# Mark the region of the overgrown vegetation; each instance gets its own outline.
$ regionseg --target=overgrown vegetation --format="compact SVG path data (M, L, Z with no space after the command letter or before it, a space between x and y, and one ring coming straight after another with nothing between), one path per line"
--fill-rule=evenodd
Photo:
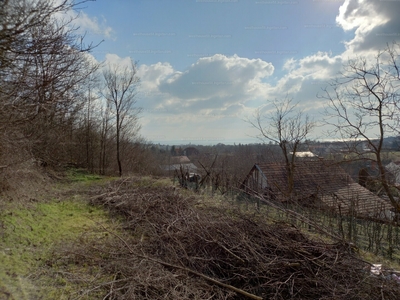
M88 172L86 169L82 169L71 168L66 171L67 176L67 179L78 182L91 182L94 180L99 180L103 178L102 176Z
M236 200L236 205L241 205L246 210L254 211L256 210L270 219L289 223L311 234L320 233L315 227L323 228L327 232L341 239L352 243L355 249L368 253L379 255L380 260L385 259L393 264L400 265L400 228L397 221L384 221L374 218L359 217L355 211L349 214L341 214L335 211L324 210L293 204L278 208L267 205L260 205L260 200L250 198L252 197L244 196ZM294 218L290 211L311 221L312 225L299 218ZM383 214L383 212L376 211L376 215Z
M245 201L245 206L253 205L254 209L242 211L243 203L226 200L226 195L236 196L236 190L254 162L270 159L285 160L289 173L289 197L293 186L294 154L299 150L308 150L307 137L314 124L288 100L276 104L276 113L272 118L272 129L262 125L260 111L254 123L263 137L276 144L254 146L242 145L230 153L222 144L203 156L197 150L197 163L203 177L181 170L177 175L181 186L195 185L198 194L173 186L169 179L155 180L151 177L128 177L112 180L99 175L153 174L161 172L158 163L171 158L146 145L146 141L138 135L140 109L135 107L137 91L137 66L134 62L125 70L112 65L100 75L100 66L87 54L95 47L85 44L70 20L59 18L86 1L3 0L0 10L0 299L15 299L333 299L399 299L400 284L387 273L375 276L370 274L370 264L359 257L358 247L400 262L400 234L397 221L386 223L360 219L353 215L330 214L300 207L261 206L259 201ZM343 79L333 82L331 95L327 89L326 99L331 103L331 115L344 121L334 125L344 138L352 138L346 152L337 147L338 158L369 160L378 164L376 180L365 180L366 186L377 191L384 190L394 208L399 212L398 189L393 186L384 167L390 155L383 149L387 134L398 135L398 97L396 88L399 76L397 44L393 44L378 55L378 60L371 66L363 59L350 62ZM50 178L68 181L68 187L58 181L56 190L48 186ZM377 140L368 137L377 124L380 130ZM356 110L355 116L347 116L349 106ZM183 155L173 147L172 155Z
M270 209L268 213L247 202L249 208L244 210L243 203L235 202L214 193L213 197L193 193L173 186L170 178L154 179L150 177L129 177L116 180L80 179L79 169L74 175L75 181L68 179L67 185L58 183L56 190L51 191L52 199L20 203L10 203L1 213L0 263L3 267L0 273L0 298L21 299L206 299L316 299L382 299L397 299L400 292L400 285L387 277L370 275L370 264L363 260L350 244L318 234L316 230L310 235L306 234L300 220L292 217L279 221Z
M65 196L45 202L34 202L20 206L13 206L1 212L0 217L1 228L0 233L0 263L1 267L0 274L0 299L63 299L67 299L70 291L75 289L74 285L68 285L58 274L59 270L56 265L49 264L54 256L60 255L54 252L55 247L61 247L72 242L77 243L79 238L86 237L86 241L103 239L107 233L104 229L99 229L97 223L102 223L106 227L111 226L103 210L83 202L81 196L77 195L65 198Z
M108 175L122 174L122 165L125 172L144 172L146 163L150 162L150 153L147 149L145 140L139 136L138 116L140 109L135 106L136 98L136 86L139 79L136 75L136 65L132 63L132 68L123 71L111 65L102 77L101 66L89 53L97 46L86 42L74 24L74 10L79 10L86 1L62 0L24 0L18 1L4 0L0 8L0 172L7 172L14 168L22 169L27 162L46 168L59 168L68 165L89 170L93 173Z
M263 215L253 216L241 213L231 207L212 204L200 196L183 196L176 188L150 185L138 179L127 179L113 182L106 190L98 190L92 200L92 204L105 206L115 216L122 217L123 226L131 234L125 235L110 231L112 238L104 242L64 248L63 256L56 259L55 264L69 266L78 261L92 267L102 265L97 276L112 278L108 281L90 288L80 290L80 296L90 296L92 292L101 290L107 299L246 299L327 299L333 296L337 299L379 299L382 295L387 299L397 299L400 287L395 281L372 276L369 271L370 265L359 258L346 243L336 243L310 239L297 229L287 224L271 224ZM66 275L64 279L71 282L72 276Z

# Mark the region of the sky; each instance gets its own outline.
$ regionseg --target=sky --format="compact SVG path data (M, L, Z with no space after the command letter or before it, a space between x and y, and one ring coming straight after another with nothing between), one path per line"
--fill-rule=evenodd
M338 76L343 64L356 55L372 57L387 44L400 39L400 1L393 0L114 0L98 0L80 5L75 22L85 34L85 42L102 43L93 50L92 55L97 61L125 65L131 59L137 62L138 74L141 80L136 104L143 109L140 120L142 137L154 143L173 144L258 143L257 132L246 120L252 120L256 109L261 107L267 115L272 102L289 97L318 124L309 138L321 140L331 138L322 125L323 113L327 101L318 97L327 85Z

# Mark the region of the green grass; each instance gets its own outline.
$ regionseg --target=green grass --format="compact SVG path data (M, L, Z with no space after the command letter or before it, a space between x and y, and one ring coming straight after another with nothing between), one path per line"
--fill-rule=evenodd
M82 170L70 169L67 176L69 182L52 191L57 194L60 199L47 201L23 203L12 203L0 212L0 299L73 299L78 297L80 291L88 290L105 282L112 281L112 278L106 278L97 263L90 263L79 255L76 262L64 253L72 253L76 246L85 247L92 244L101 245L108 240L111 232L118 231L118 219L110 220L108 213L101 208L91 206L79 193L85 194L90 188L92 183L101 185L111 179L89 174ZM208 195L208 190L204 191L204 195L197 194L190 190L176 189L185 196L194 196L199 200L197 205L207 208L219 207L230 210L240 210L264 219L266 218L273 223L280 220L290 223L294 221L284 213L263 205L257 212L255 202L248 199L240 199L236 197L226 197L216 193L212 196ZM152 177L138 177L133 180L127 180L127 184L133 187L148 187L153 188L173 185L173 181L168 178L156 179ZM360 249L362 257L374 263L381 263L398 269L399 264L378 255L374 255ZM305 233L316 238L324 238L315 231L309 231L306 224L294 223ZM84 299L100 299L103 298L94 291ZM319 220L320 215L309 215L305 216L313 217L322 222L330 218ZM329 227L334 230L335 224ZM93 257L100 261L101 257ZM98 225L100 223L108 229Z
M107 234L96 229L96 222L107 223L108 218L105 212L101 209L93 207L85 203L80 198L64 201L53 201L46 203L35 203L28 208L24 207L17 207L1 212L0 219L0 299L68 299L67 295L74 289L61 278L51 278L51 273L46 273L46 262L54 257L53 249L63 244L70 243L86 232L94 231L98 235ZM41 269L43 274L38 273Z
M67 176L67 179L74 182L90 182L100 180L104 178L105 177L99 176L101 175L93 174L89 173L86 169L81 169L71 168L66 172Z

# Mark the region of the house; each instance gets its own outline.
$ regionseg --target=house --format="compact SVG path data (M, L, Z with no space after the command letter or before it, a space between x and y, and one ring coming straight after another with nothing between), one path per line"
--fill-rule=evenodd
M183 150L183 154L186 156L196 156L200 155L200 152L194 147L188 147Z
M317 160L314 159L310 160L300 160L295 163L293 178L293 190L291 194L289 193L288 174L285 163L273 163L255 164L246 177L242 185L242 189L247 193L252 194L260 194L274 201L285 202L295 201L301 205L321 208L331 210L345 214L354 213L359 216L378 218L392 219L394 214L391 210L392 205L352 180L352 179L341 167L331 161Z
M319 157L312 152L310 151L298 151L294 153L295 157L300 158L317 158ZM290 152L291 155L293 155L293 152Z
M176 157L171 157L168 162L168 164L162 165L160 166L162 170L166 171L167 172L175 172L175 170L180 171L180 170L182 166L183 171L189 173L197 173L198 168L197 167L197 166L193 164L187 156L174 156Z
M397 162L392 162L390 163L385 167L388 172L389 172L391 179L396 186L400 186L400 161L395 161Z
M184 150L180 147L172 146L170 151L171 153L171 155L176 156L184 156L183 151Z

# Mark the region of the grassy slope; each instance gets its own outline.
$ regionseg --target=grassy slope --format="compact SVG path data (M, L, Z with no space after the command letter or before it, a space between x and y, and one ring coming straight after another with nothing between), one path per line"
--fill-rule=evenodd
M58 186L43 199L39 201L20 204L11 204L0 212L0 299L87 299L78 292L93 287L100 283L110 280L110 278L98 278L100 272L85 264L63 265L61 254L56 250L65 247L69 247L75 243L89 243L93 238L97 241L107 240L109 233L107 228L114 232L118 230L118 221L111 219L108 214L101 208L88 205L85 193L91 186L106 183L98 177L87 175L79 171L72 171L68 173L69 183ZM155 181L144 177L139 182L141 186L162 186L171 184L168 179ZM93 291L88 299L94 299L96 295ZM369 257L374 263L380 257ZM65 280L66 276L72 280Z
M75 182L65 186L59 186L53 195L49 195L49 199L43 199L38 202L11 204L5 209L0 212L0 299L69 299L76 287L66 285L63 281L57 278L57 266L53 266L48 262L58 254L53 252L54 248L75 241L84 234L90 238L100 238L108 234L103 229L99 229L98 222L107 227L112 223L103 209L90 206L85 202L79 191L87 189L88 183L97 178L80 174L70 174L70 178ZM66 189L72 190L66 193Z

